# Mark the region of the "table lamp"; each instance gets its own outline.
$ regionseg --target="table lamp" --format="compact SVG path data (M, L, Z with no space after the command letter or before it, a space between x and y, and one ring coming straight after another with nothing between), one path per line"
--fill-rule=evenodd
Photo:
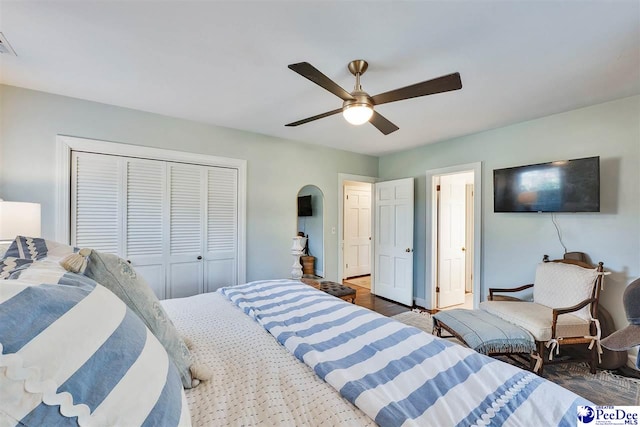
M41 205L38 203L16 202L4 201L0 198L0 242L11 241L18 235L30 237L41 237Z

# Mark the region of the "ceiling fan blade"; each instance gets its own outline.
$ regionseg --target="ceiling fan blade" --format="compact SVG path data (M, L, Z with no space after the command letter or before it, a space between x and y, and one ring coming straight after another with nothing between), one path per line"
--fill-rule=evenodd
M292 64L288 65L288 68L313 82L344 100L354 100L353 96L333 81L310 64L306 62L302 62L300 63Z
M373 114L369 121L373 125L381 132L385 135L387 135L399 129L398 127L383 116L374 110Z
M288 127L293 127L307 123L313 121L326 117L342 112L342 108L341 108L327 112L314 116L294 122L284 125Z
M461 89L462 85L460 75L458 72L443 76L401 88L376 95L372 97L374 104L378 105L391 102L418 97Z

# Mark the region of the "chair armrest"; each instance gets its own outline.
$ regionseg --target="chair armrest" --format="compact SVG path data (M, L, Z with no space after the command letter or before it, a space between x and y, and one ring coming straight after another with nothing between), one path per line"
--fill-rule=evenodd
M489 288L489 301L493 301L493 293L496 292L503 292L507 293L512 292L517 292L530 288L534 286L533 284L528 284L515 288Z
M552 314L552 338L556 338L556 331L557 319L559 315L564 314L575 312L581 309L589 304L596 302L598 300L595 298L589 298L573 306L569 307L561 308L557 308L553 309Z

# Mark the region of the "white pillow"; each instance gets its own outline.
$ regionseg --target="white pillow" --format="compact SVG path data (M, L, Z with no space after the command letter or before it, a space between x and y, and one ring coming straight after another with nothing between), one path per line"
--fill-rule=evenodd
M564 308L573 306L586 299L591 297L593 288L597 275L597 270L584 268L576 265L570 264L551 262L539 264L537 268L533 290L533 294L534 302L552 308ZM573 314L586 320L591 319L589 304Z

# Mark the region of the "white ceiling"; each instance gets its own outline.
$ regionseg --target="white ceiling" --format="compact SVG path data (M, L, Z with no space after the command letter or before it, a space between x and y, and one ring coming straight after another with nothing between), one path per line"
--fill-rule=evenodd
M129 1L89 2L0 0L0 28L19 56L0 56L0 83L44 91L362 153L378 155L464 135L640 93L640 1L439 1L417 2L383 1L256 1ZM377 106L376 110L401 128L386 137L369 124L355 128L336 115L291 129L283 124L341 107L340 99L286 68L289 63L307 61L350 92L355 81L346 68L350 60L363 58L370 64L362 80L363 88L372 95L458 71L464 84L462 90Z

